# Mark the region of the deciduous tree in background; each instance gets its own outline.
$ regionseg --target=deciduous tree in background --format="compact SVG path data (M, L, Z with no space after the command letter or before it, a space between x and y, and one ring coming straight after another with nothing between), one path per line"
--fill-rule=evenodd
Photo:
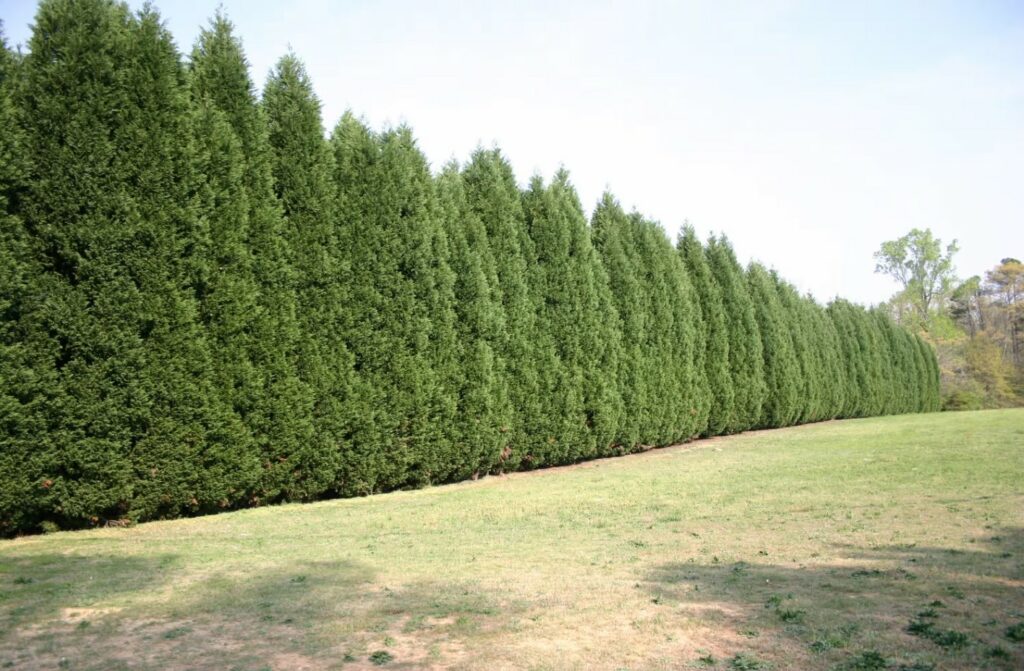
M901 321L906 321L912 327L928 330L932 327L932 318L944 305L944 301L953 289L956 281L953 255L959 250L955 240L943 249L942 241L934 237L930 229L921 230L914 228L906 235L895 240L884 242L875 254L876 264L875 272L888 275L897 281L902 287L900 296L909 304L910 315L898 310L896 316Z

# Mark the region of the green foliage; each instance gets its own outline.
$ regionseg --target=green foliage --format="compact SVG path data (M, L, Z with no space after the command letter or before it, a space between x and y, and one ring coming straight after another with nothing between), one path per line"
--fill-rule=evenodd
M801 413L798 404L801 391L801 375L800 364L795 353L789 317L782 307L775 280L763 266L753 263L747 269L747 283L761 339L764 362L764 378L767 389L758 424L763 427L782 427L794 423Z
M729 335L729 361L735 401L729 420L725 422L724 433L733 433L748 430L759 425L767 392L764 370L763 347L754 307L743 272L728 241L724 238L709 238L706 250L709 265L721 293L724 312Z
M19 89L18 110L27 156L26 183L20 210L34 237L31 242L39 267L38 288L28 309L35 338L47 338L52 363L45 407L38 408L48 429L37 436L39 505L63 525L78 525L93 517L158 517L218 506L234 490L239 463L219 429L231 420L229 409L211 390L211 358L189 285L199 229L192 192L192 162L186 77L172 41L151 9L133 17L124 6L98 1L41 3Z
M622 450L630 450L643 444L642 435L650 425L650 406L655 397L645 367L647 356L646 338L650 318L647 292L639 273L642 264L635 236L634 220L627 215L611 194L605 193L594 211L591 223L593 242L605 269L616 314L616 327L621 335L617 374L619 392L622 400L622 411L615 440Z
M215 239L243 236L249 254L227 252L228 262L220 266L215 256L209 272L223 271L225 282L238 282L236 296L225 296L225 307L216 293L201 297L214 323L225 320L226 336L238 350L231 355L241 368L251 365L257 373L255 379L245 379L231 399L243 418L253 439L260 467L250 500L254 502L307 498L315 493L306 479L319 480L322 476L315 472L319 459L312 419L314 393L299 376L297 365L302 338L297 315L298 306L281 208L274 191L273 158L265 117L257 101L244 54L230 22L219 14L199 36L190 59L193 98L212 108L225 123L242 154L240 185L231 184L226 188L239 202L228 206L230 210L211 217L209 226ZM217 315L220 310L229 310L229 315Z
M537 311L536 346L540 348L541 361L548 363L541 371L541 392L547 401L541 434L551 437L538 451L538 463L562 463L607 454L616 437L621 407L616 375L620 350L620 337L606 274L592 245L589 231L576 193L562 169L547 188L536 176L524 196L527 229L533 248L533 272L530 277L531 294Z
M105 0L45 0L25 57L0 44L0 392L0 534L176 516L279 501L362 494L597 457L730 432L833 418L939 409L939 362L929 343L896 326L885 313L837 300L824 309L756 263L745 274L725 237L701 244L688 226L674 247L660 225L604 196L589 223L565 171L522 190L500 151L478 149L463 168L452 162L435 177L407 127L374 132L348 112L325 140L319 102L300 60L288 54L274 68L258 102L240 41L220 14L201 32L186 67L155 12ZM1009 258L988 280L1002 309L999 331L967 353L989 396L1018 383L996 364L1019 355L1016 312L1020 265ZM964 290L962 319L983 317L976 296Z
M499 469L506 470L531 466L534 458L530 453L534 445L551 437L541 433L541 419L545 411L546 399L540 395L539 361L535 353L539 344L536 335L536 313L530 292L527 260L533 255L533 244L527 232L520 194L510 165L498 150L478 149L463 170L464 185L469 208L483 223L493 258L501 311L504 316L504 326L495 345L499 373L506 381L513 410Z
M704 343L704 368L710 396L709 417L706 435L713 436L725 431L735 403L735 392L730 370L729 333L720 289L712 273L705 251L692 226L686 225L676 245L682 257L699 303L702 317L697 347Z
M682 260L659 225L633 214L642 265L642 276L647 291L650 320L645 333L648 355L645 361L653 412L649 427L651 444L660 445L693 439L707 428L710 397L704 365L704 347L698 347L698 337L703 329L699 305Z
M952 257L959 249L955 240L943 249L941 240L934 237L930 229L921 230L915 228L903 237L882 243L879 251L875 253L876 265L875 272L887 274L895 279L902 287L901 296L909 307L908 324L918 328L929 329L933 314L941 308L943 300L951 293L955 285L955 270Z
M284 212L283 234L287 244L297 307L296 319L300 335L297 350L297 375L312 396L312 433L309 444L302 447L301 474L290 487L289 497L309 499L331 487L341 466L341 454L346 445L349 422L347 404L353 364L341 335L348 298L347 287L348 269L340 253L336 186L332 178L334 159L323 133L319 102L303 66L292 54L281 59L271 73L263 90L263 109L268 124L274 188Z
M24 136L18 123L13 99L20 64L0 34L0 125L4 130L0 135L0 534L35 527L46 510L47 490L44 486L47 456L53 444L45 437L47 429L46 418L57 388L55 364L55 343L40 321L38 311L42 304L38 297L45 281L42 268L32 249L32 236L17 213L27 185L28 160ZM49 449L39 449L41 442Z
M448 238L449 263L454 274L454 293L456 341L454 375L451 383L458 400L455 424L452 428L454 447L451 453L451 470L453 477L460 478L487 472L500 467L504 450L509 444L509 429L512 422L513 410L509 398L508 382L502 374L503 366L496 349L500 347L505 321L495 263L485 228L478 214L470 208L462 177L456 164L450 163L438 177L438 195L443 225Z
M452 437L445 432L455 416L456 398L450 384L456 359L453 299L454 279L447 262L448 250L435 188L425 160L405 127L374 135L351 114L345 114L332 135L342 226L339 240L349 272L349 298L344 323L344 338L354 358L356 376L352 398L352 440L344 455L340 491L355 494L442 481L453 476Z

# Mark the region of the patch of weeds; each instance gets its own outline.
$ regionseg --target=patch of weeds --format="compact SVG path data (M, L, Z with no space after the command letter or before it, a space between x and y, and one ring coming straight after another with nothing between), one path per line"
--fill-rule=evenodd
M814 653L823 653L829 650L845 648L849 644L852 637L859 629L858 625L854 623L849 623L838 628L837 630L825 632L822 636L811 643L809 647Z
M740 630L740 634L746 637L751 638L755 638L759 636L759 632L757 630L749 629Z
M410 633L418 630L424 628L425 624L425 615L417 615L409 618L403 627L403 633Z
M955 586L947 586L946 592L952 597L958 599L964 599L965 597L964 592Z
M629 545L636 548L643 548L647 547L647 543L643 541L639 540L630 540Z
M999 555L1000 558L1004 558L1004 559L1013 557L1013 556L1012 552L1004 552Z
M929 639L933 642L942 647L948 648L959 649L965 647L969 644L970 640L965 633L953 630L936 631Z
M368 660L375 665L380 666L385 665L394 660L394 656L390 652L383 650L378 650L369 655Z
M715 658L712 654L708 653L698 658L697 663L701 665L706 667L715 666L717 662Z
M933 608L928 608L917 613L917 617L921 619L930 618L938 618L938 612Z
M164 639L172 640L178 638L187 634L192 631L190 627L176 627L164 633L163 636Z
M907 633L917 636L926 637L934 628L934 623L917 620L918 621L912 621L906 628Z
M767 664L750 655L743 653L739 653L730 660L729 668L735 671L762 671L770 668Z
M301 584L306 582L308 578L304 575L299 575L291 578L290 582L297 584Z
M806 611L797 609L777 609L776 613L782 622L790 624L801 624L805 621Z
M953 630L943 630L935 628L935 623L922 620L917 620L911 622L906 629L907 633L924 638L940 646L940 647L958 649L965 647L969 642L969 637L964 633Z
M13 582L18 585L23 585L32 584L34 581L34 579L30 577L24 577L20 576L15 578Z
M848 660L838 667L846 671L881 671L888 668L888 663L885 657L876 651L872 650L863 652L856 656Z
M383 644L387 647L393 647L396 642L394 638L390 636L388 636L384 638Z
M773 594L766 600L764 608L769 609L777 609L781 605L784 600L792 599L794 595L790 594L785 595Z
M748 567L746 563L741 561L736 563L731 570L734 575L744 575Z
M934 664L925 662L916 662L908 664L901 664L897 667L897 671L935 671L935 668Z
M928 604L929 607L934 608L944 608L945 606L944 602L940 600L934 600Z
M878 569L859 569L852 572L851 576L856 578L859 577L877 577L882 575L882 571Z
M342 663L349 663L357 661L357 657L350 652L346 652L341 659Z
M985 651L985 656L992 659L1006 660L1010 658L1010 653L1004 648L998 645L992 647Z
M78 623L77 628L80 629L85 629L91 626L91 622L88 620L83 620Z
M1024 622L1019 622L1013 625L1012 625L1006 629L1005 634L1006 638L1015 642L1024 642Z

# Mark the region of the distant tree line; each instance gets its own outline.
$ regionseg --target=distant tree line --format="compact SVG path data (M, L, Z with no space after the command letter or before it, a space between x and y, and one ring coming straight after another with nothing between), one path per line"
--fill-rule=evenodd
M588 222L566 172L520 187L499 150L477 150L465 165L450 163L435 175L405 126L377 132L347 113L325 139L318 100L301 62L289 54L277 63L258 98L239 41L225 17L215 17L184 60L152 7L136 13L112 0L43 0L24 55L3 45L0 68L0 533L95 525L111 519L157 519L286 501L359 495L631 452L711 435L847 417L936 410L939 403L936 358L924 342L877 312L838 299L824 308L761 265L741 266L724 236L702 243L688 227L674 246L659 226L604 196Z
M935 348L940 368L942 408L952 410L1024 406L1024 264L1014 257L1005 257L982 277L974 276L962 281L956 277L953 256L959 250L955 240L945 247L929 230L913 229L901 238L883 243L876 255L876 271L889 275L899 283L902 289L880 308L902 325L925 338Z

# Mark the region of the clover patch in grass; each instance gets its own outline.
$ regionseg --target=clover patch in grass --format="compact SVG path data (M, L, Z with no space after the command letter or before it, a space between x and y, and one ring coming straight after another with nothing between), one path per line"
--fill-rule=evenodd
M176 627L168 631L163 634L163 638L170 640L176 639L181 637L191 632L193 630L189 627Z
M369 655L368 660L373 664L379 666L385 665L394 660L394 656L389 652L385 650L377 650Z
M768 664L752 656L745 653L740 653L731 658L729 664L729 668L733 671L761 671L771 668Z
M780 609L776 609L776 613L782 622L789 624L801 624L804 622L806 615L806 611L799 609Z
M856 656L849 659L839 667L845 671L882 671L888 668L888 662L885 657L875 650L863 652Z
M919 619L911 622L906 629L907 633L923 638L945 648L959 649L967 646L970 640L968 636L961 632L953 630L943 630L936 627L934 622L927 621Z
M878 577L884 574L880 569L859 569L851 572L851 577L857 578L862 577Z

